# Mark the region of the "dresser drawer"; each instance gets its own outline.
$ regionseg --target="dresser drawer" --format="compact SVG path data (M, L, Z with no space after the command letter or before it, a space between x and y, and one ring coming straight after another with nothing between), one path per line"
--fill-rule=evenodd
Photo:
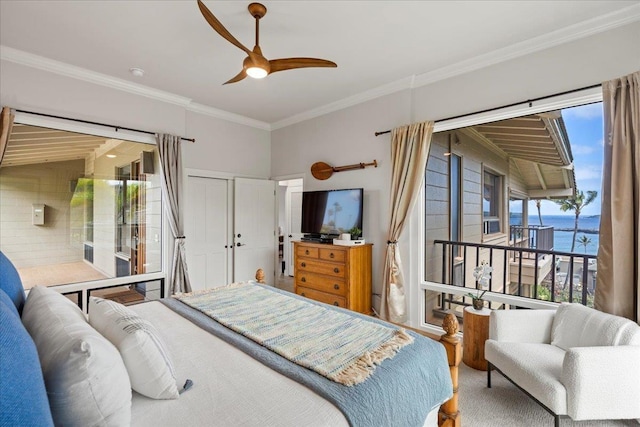
M296 292L298 294L305 297L321 302L340 307L346 308L346 300L345 298L323 292L317 291L312 289L301 287L297 287Z
M296 255L299 257L314 258L318 258L319 249L314 247L305 247L297 246L296 244Z
M338 262L344 262L346 259L346 251L338 249L332 249L326 248L328 249L321 248L319 251L319 258L323 260L333 261Z
M346 283L343 279L330 277L307 272L302 272L298 275L296 275L296 286L300 286L314 289L316 290L346 297L347 293L347 287Z
M300 258L296 259L296 274L303 274L306 272L316 273L342 278L347 277L345 272L346 268L344 264L335 264L323 261Z

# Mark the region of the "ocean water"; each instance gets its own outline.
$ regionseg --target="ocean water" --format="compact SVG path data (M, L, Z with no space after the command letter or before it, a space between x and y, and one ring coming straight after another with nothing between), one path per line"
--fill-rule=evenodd
M570 252L572 241L575 217L572 215L542 215L543 226L554 226L554 251ZM586 246L586 253L596 255L598 248L599 236L598 232L600 223L600 216L579 216L578 231L576 238L576 244L574 252L579 253L585 253L585 247L577 242L584 235L592 241ZM528 221L529 225L540 225L539 219L537 215L529 215Z

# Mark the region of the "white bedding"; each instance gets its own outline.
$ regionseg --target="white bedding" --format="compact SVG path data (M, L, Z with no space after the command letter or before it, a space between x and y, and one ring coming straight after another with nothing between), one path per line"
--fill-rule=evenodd
M133 392L132 426L148 426L157 427L161 425L216 426L329 426L333 427L348 426L346 419L336 407L304 386L265 366L239 350L196 326L159 302L150 302L129 307L134 311L154 324L165 340L173 359L180 386L188 377L195 385L176 400L154 400ZM437 408L429 414L424 426L437 426Z

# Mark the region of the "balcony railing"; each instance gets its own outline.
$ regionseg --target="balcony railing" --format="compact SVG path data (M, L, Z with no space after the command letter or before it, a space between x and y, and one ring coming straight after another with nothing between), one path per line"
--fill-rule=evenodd
M554 249L554 227L550 226L526 226L528 227L512 225L510 228L510 238L511 246L518 247L522 247L550 251Z
M592 306L597 268L595 255L562 252L538 248L547 245L546 229L539 228L536 232L535 248L527 247L505 246L453 241L435 240L434 244L442 249L438 252L442 254L441 283L468 289L472 292L479 287L472 274L474 267L485 261L494 268L487 291L545 301L558 302L570 301ZM439 304L441 310L451 308L451 304L469 305L468 298L455 299L442 293Z

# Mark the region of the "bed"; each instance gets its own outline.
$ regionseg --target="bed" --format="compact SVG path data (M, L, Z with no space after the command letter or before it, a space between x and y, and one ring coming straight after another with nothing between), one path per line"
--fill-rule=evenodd
M356 385L348 386L338 384L306 368L301 367L209 318L202 312L174 298L169 299L130 306L128 310L156 327L160 332L173 363L174 382L181 387L191 382L176 399L150 398L134 391L127 396L119 392L120 403L111 402L108 406L130 407L130 418L120 418L119 412L98 424L107 425L157 426L161 425L330 426L369 425L461 425L457 406L457 368L460 358L460 344L455 337L457 322L449 317L445 320L448 330L440 340L445 349L437 359L440 371L444 363L450 389L437 405L423 414L419 422L392 422L403 417L402 411L409 411L402 401L413 392L405 380L400 380L389 394L385 377L404 370L402 361L419 358L409 353L424 343L432 345L433 341L408 331L414 341L375 368L370 377ZM34 329L33 322L35 302L27 301L20 323L9 304L18 312L24 304L20 297L25 293L7 273L12 265L2 262L0 266L0 308L2 332L2 383L0 399L0 424L49 425L54 418L59 423L60 405L52 400L50 388L61 378L47 379L50 362L42 342L56 333L37 332L48 327L68 306L68 300L62 301L55 292L55 303L48 301L36 311L41 312L52 306L50 317L40 321L40 327ZM98 394L104 390L131 386L117 382L123 377L114 365L106 363L102 378L112 382L99 389L92 383L94 393ZM261 285L252 285L251 290L274 293L289 299L304 299ZM76 416L63 421L71 425L94 423ZM83 414L91 404L74 402L78 411ZM39 292L51 299L50 290L37 290L29 298L35 299ZM73 312L71 316L81 324L87 321ZM359 395L352 390L368 388L368 392ZM338 310L340 315L355 316L343 310ZM126 360L124 350L118 345L122 357ZM63 416L73 412L64 407ZM35 341L40 357L33 351ZM367 324L371 319L361 316ZM132 383L135 377L129 370ZM343 396L339 390L348 390Z

